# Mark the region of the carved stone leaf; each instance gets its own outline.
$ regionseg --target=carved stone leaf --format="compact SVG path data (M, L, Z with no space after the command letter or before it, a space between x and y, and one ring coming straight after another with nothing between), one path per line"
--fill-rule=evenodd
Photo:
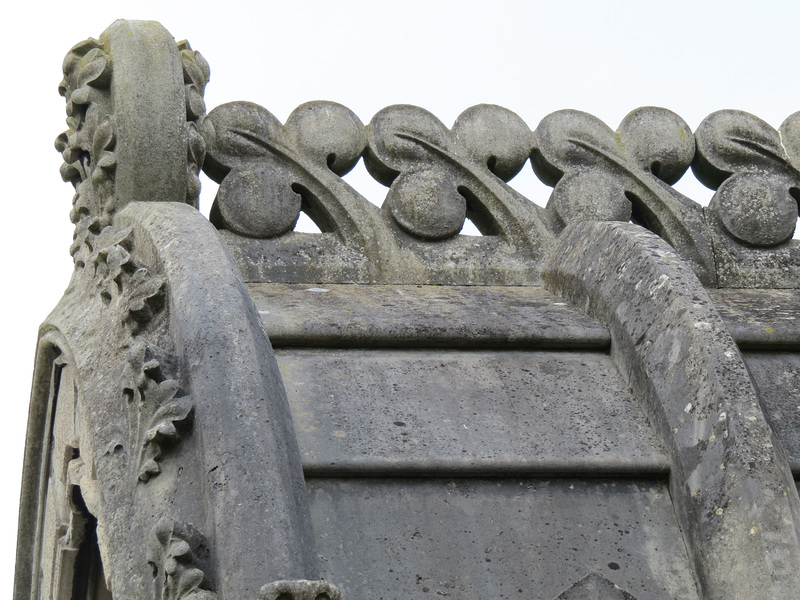
M516 113L497 105L481 104L469 108L460 114L453 126L451 132L457 147L476 163L485 165L495 175L504 181L509 181L522 169L530 154L533 143L533 135L527 125Z
M696 131L697 155L692 166L695 176L706 186L716 190L733 172L765 169L774 172L784 172L791 171L788 159L777 131L764 121L747 112L734 110L721 110L713 113L704 119Z
M677 183L691 165L695 152L695 141L689 126L680 116L669 110L657 107L643 107L634 110L624 118L617 130L620 145L624 148L625 154L635 161L643 171L648 171L669 185Z
M180 440L180 431L188 428L192 420L194 407L189 397L182 397L161 406L152 417L145 432L142 455L138 477L141 481L146 482L161 471L158 463L163 457L167 449ZM178 385L173 379L160 383L158 387L167 396L177 393Z
M147 323L153 313L163 302L165 281L163 277L151 274L146 268L138 268L124 287L125 304L127 309L128 321L131 325L134 333L137 333L140 327Z
M291 113L282 129L282 137L286 145L312 161L320 168L328 168L339 176L343 176L355 167L366 146L366 133L363 123L351 110L338 103L325 101L315 101L300 105Z
M95 241L95 245L99 250L99 252L107 254L108 250L119 244L129 250L132 248L133 240L133 232L132 227L128 227L120 229L112 227L106 227L100 232Z
M204 537L191 525L167 518L162 518L151 531L150 546L148 552L148 561L153 571L154 583L156 587L156 596L162 600L214 600L218 597L212 590L212 582L205 570L208 550Z
M793 153L798 149L796 116L791 116L785 121L780 134L762 120L742 111L725 110L712 113L702 122L697 133L697 155L692 169L701 182L717 191L709 206L709 214L718 221L724 231L739 243L758 248L774 247L789 241L794 234L798 215L797 190L800 186L800 173L793 164L784 147Z
M89 85L99 86L107 84L110 80L111 72L111 63L110 59L101 48L94 48L88 51L84 57L80 60L76 75L76 92L84 86ZM76 101L73 96L71 100Z
M367 127L367 135L369 151L365 154L365 165L370 174L382 184L389 186L400 172L412 170L416 167L427 168L437 153L449 148L449 132L443 123L431 113L419 107L408 105L395 105L383 109L375 115Z
M232 167L243 160L264 157L270 153L270 147L280 138L281 122L266 109L256 104L248 102L232 102L220 106L211 111L205 118L213 124L214 136L208 142L207 152L211 163L203 166L208 175L217 182L221 182L223 178Z
M535 173L546 184L554 186L569 168L589 168L596 165L613 164L623 160L614 138L614 132L599 119L590 114L574 110L562 110L553 113L542 119L535 132L535 147L531 159Z

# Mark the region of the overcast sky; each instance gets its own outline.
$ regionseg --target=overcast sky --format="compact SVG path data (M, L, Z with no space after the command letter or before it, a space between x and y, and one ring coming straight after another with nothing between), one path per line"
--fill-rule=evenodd
M0 24L6 65L1 101L5 122L0 152L7 171L4 207L9 218L1 241L4 260L2 374L9 388L2 417L5 488L0 524L0 597L11 597L17 508L29 393L37 328L62 295L73 267L68 251L73 231L68 217L73 190L59 179L60 157L53 147L55 136L65 129L64 101L57 94L63 56L75 43L98 35L117 18L159 20L178 40L186 38L210 62L212 75L205 97L209 109L227 101L244 100L260 103L283 121L296 106L310 100L334 100L351 108L365 124L383 106L400 103L422 105L450 126L461 111L477 103L497 103L516 112L534 129L542 117L555 110L571 107L595 114L614 129L630 110L643 105L659 105L679 113L694 130L708 113L730 107L750 111L776 127L800 106L797 33L800 26L800 1L723 2L673 1L668 3L574 1L548 2L405 0L401 2L303 2L235 1L170 3L166 0L93 3L15 2L14 13L6 12ZM548 192L527 167L512 184L535 201L545 203ZM357 173L347 179L373 202L381 203L384 188ZM712 195L687 175L676 187L704 204ZM210 183L201 196L201 208L206 214L214 195Z

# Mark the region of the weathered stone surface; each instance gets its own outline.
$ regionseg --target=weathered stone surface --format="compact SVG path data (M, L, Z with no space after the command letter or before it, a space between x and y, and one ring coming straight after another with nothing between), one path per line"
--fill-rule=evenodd
M800 303L798 303L798 292L794 290L756 289L719 289L708 291L709 295L738 346L743 349L795 350L800 349Z
M569 352L414 350L276 350L276 356L292 410L305 476L487 476L498 477L571 475L608 476L633 473L638 476L666 475L669 468L661 443L605 353Z
M213 227L191 207L178 203L132 204L118 214L114 226L96 238L112 245L99 245L90 261L97 269L78 269L64 298L43 326L40 366L39 385L34 391L22 499L22 524L30 534L21 537L14 598L48 597L56 591L41 586L71 585L75 575L68 552L54 551L52 561L43 564L42 544L60 545L59 535L75 538L74 551L83 540L70 532L73 524L58 517L76 512L96 518L96 540L106 581L114 595L132 599L152 597L149 590L163 588L163 598L184 598L190 589L203 590L202 599L255 596L267 581L318 576L298 449L280 376L256 311ZM69 366L72 384L61 387L55 362ZM52 470L48 464L48 455L67 457L66 469ZM54 419L65 432L54 444L49 437ZM202 569L187 558L208 554ZM161 552L151 551L152 539L160 540ZM268 539L269 552L254 553ZM40 580L39 568L53 574ZM63 492L47 496L53 487Z
M662 108L648 107L633 110L614 132L595 117L576 111L559 111L544 118L533 134L515 114L494 105L478 105L463 112L450 129L422 108L398 104L379 111L362 131L355 116L339 105L317 101L296 109L309 122L302 147L287 132L296 130L294 115L282 126L267 110L250 103L233 103L214 110L206 171L222 184L211 218L216 225L253 239L226 236L247 280L281 282L470 285L536 285L543 258L568 222L630 219L667 240L707 287L796 288L800 285L800 243L792 239L797 220L798 173L790 154L798 134L793 115L782 128L788 151L778 148L778 133L748 114L725 110L708 117L698 134L702 149L695 154L695 138L682 118ZM371 175L390 188L380 211L337 176L351 167L366 136L363 158ZM529 153L535 173L554 189L545 210L528 201L504 183L523 166ZM718 190L708 210L671 187L694 161L694 170L704 183ZM291 232L301 210L308 214L323 233L303 236ZM458 236L467 218L476 225L484 239ZM315 154L310 133L319 130L319 147Z
M675 247L684 259L690 262L700 278L709 286L714 282L713 255L701 207L668 186L677 182L690 165L694 154L694 140L688 125L674 113L661 108L645 107L631 112L614 132L594 116L577 111L559 111L544 118L536 131L536 144L531 158L534 170L544 182L554 186L548 207L557 214L562 224L583 221L617 220L626 221L633 219L664 238Z
M632 595L627 593L612 582L596 573L590 573L571 586L570 588L552 600L636 600Z
M507 479L316 479L309 479L309 495L323 576L337 579L344 598L440 597L471 598L530 597L550 600L589 571L597 571L624 589L636 591L638 600L698 599L693 579L687 576L689 562L665 483L645 480Z
M248 284L248 289L272 343L276 346L392 347L543 348L559 348L606 349L611 340L607 328L570 307L560 298L540 288L485 286L462 287L448 286L367 286L329 284L324 286L273 284Z
M398 104L379 111L366 127L349 109L331 102L304 103L282 125L264 108L244 101L223 105L206 116L202 94L211 72L201 56L155 23L120 21L67 54L61 91L67 102L68 130L57 139L64 179L74 184L74 274L68 291L42 328L34 378L22 494L15 599L113 597L135 600L338 600L340 584L347 598L426 596L572 598L794 598L800 583L800 500L791 470L800 474L800 310L800 242L794 240L800 184L800 112L775 130L748 113L722 111L708 116L694 137L680 117L662 108L637 108L613 131L591 115L563 110L546 117L533 132L513 112L491 104L468 108L449 128L422 108ZM547 208L536 207L506 184L530 159L539 177L554 189ZM341 179L362 157L372 175L390 189L380 209ZM670 188L691 163L699 179L718 191L707 210ZM209 223L195 211L201 166L221 185ZM292 232L301 211L314 220L321 234ZM468 218L483 235L458 235Z
M652 424L662 435L672 462L670 487L704 598L728 598L781 597L795 593L800 565L800 542L796 515L800 514L800 503L786 458L759 406L759 400L737 347L696 277L662 240L634 225L597 223L574 226L562 236L544 275L547 286L584 307L589 314L608 324L612 334L611 355L645 405Z
M697 152L693 166L694 173L706 185L717 191L706 212L713 235L719 287L796 287L800 271L800 245L792 237L797 225L800 178L799 166L800 114L796 113L786 119L778 132L760 119L744 111L724 110L710 114L700 125L697 132Z
M800 477L800 354L793 352L760 352L753 351L742 354L758 392L760 402L768 422L786 453L789 464L796 478Z

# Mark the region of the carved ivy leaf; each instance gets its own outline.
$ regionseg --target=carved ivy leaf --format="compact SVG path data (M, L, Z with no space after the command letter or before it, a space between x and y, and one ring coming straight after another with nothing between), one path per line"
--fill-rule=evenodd
M163 305L165 290L165 279L161 276L152 274L145 268L138 268L125 284L123 291L123 299L127 314L125 319L134 335L149 322L155 312Z
M779 133L763 120L747 112L735 110L721 110L713 113L703 120L696 132L697 146L697 154L693 167L696 177L709 188L716 189L729 177L736 172L766 169L770 171L791 172L788 156L784 150Z
M99 226L99 219L84 214L77 222L75 230L73 243L70 247L70 253L76 266L80 267L84 267L87 263L91 264L93 252L93 241L96 235L92 232Z
M164 380L161 371L161 362L157 357L162 353L156 347L143 340L139 339L134 342L129 349L124 378L129 384L123 389L131 400L142 402L146 391L148 398L171 400L177 393L177 385L171 395L163 394L159 395L157 391L163 388L158 388L158 383ZM166 386L163 390L167 390Z
M78 68L75 75L76 85L76 91L81 89L85 86L90 85L97 87L109 84L112 70L110 57L106 55L102 48L95 47L88 51L78 64Z
M708 212L732 238L745 245L760 248L775 247L791 240L797 224L800 189L800 163L795 152L799 146L795 115L789 117L781 128L781 134L759 118L742 111L725 110L712 113L702 122L697 131L697 155L692 168L698 179L707 186L718 191L709 206Z
M212 581L205 571L204 563L207 559L208 551L204 537L192 526L167 518L162 518L151 531L151 541L148 553L148 561L153 571L154 583L158 589L156 595L163 600L214 600L218 597L212 590Z
M194 407L189 397L182 397L162 405L151 418L145 433L142 455L138 477L143 482L147 482L151 477L161 472L159 462L163 457L168 448L180 440L180 432L186 430L191 424ZM168 380L158 385L159 390L163 390L166 396L174 395L178 389L177 383L173 380Z
M132 228L116 229L112 227L106 227L91 243L96 249L93 255L92 262L94 266L94 276L102 298L107 302L111 300L121 287L122 283L121 279L124 272L129 272L134 269L132 259L129 250L132 246Z
M368 148L364 155L365 166L374 178L390 188L382 207L403 231L417 238L428 240L441 240L455 236L461 231L467 215L484 235L497 235L516 228L525 230L533 226L535 208L497 180L507 181L519 171L527 160L532 143L532 135L526 124L513 112L495 105L478 105L463 111L450 131L431 113L416 106L398 105L379 110L367 127Z

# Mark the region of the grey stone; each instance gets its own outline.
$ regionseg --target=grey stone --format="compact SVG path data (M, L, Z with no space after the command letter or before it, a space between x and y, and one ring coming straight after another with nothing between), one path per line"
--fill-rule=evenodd
M612 582L596 573L590 573L571 586L570 588L552 600L636 600L633 596L624 591Z
M786 119L779 132L760 119L743 111L726 110L712 113L700 125L697 132L697 152L692 170L702 182L717 191L706 212L714 239L719 287L798 287L795 283L800 272L800 246L792 237L798 221L798 203L800 184L797 122L800 117L796 114Z
M651 421L667 445L672 463L670 486L704 598L729 598L780 597L792 594L797 587L796 575L800 566L797 523L792 518L800 511L800 502L786 457L761 411L757 395L737 347L696 277L662 240L631 225L597 223L574 226L561 237L545 273L546 286L584 307L591 315L608 324L612 334L612 357L635 391L643 399Z
M544 600L552 599L589 570L599 571L623 589L636 590L638 600L673 598L693 600L699 597L691 577L687 577L688 559L664 482L647 480L497 479L443 479L419 478L414 480L371 478L366 480L309 478L309 495L323 574L330 578L336 577L344 598L399 597L425 597L480 598L528 596Z
M276 355L294 418L296 433L306 476L438 477L605 476L632 474L641 477L663 475L669 470L662 444L606 354L600 352L409 350L330 350L278 349ZM585 418L588 405L592 407L591 418Z
M660 107L636 109L613 131L591 115L564 110L545 117L534 133L510 110L487 104L466 109L450 129L422 108L401 105L379 110L366 127L350 110L332 102L304 103L282 125L265 108L244 101L223 105L206 116L202 95L211 70L201 56L155 23L121 21L70 51L63 66L69 130L58 138L63 178L74 185L74 274L67 292L40 329L26 445L14 599L117 597L134 600L323 600L441 596L446 597L791 599L800 585L800 502L794 477L800 475L800 310L800 242L789 238L797 222L798 113L775 131L752 115L728 110L709 116L694 137L680 117ZM530 158L537 174L554 189L547 209L535 206L506 183ZM390 189L380 209L341 179L362 157L372 175ZM707 210L671 188L689 164L717 194ZM221 185L210 223L195 210L201 167ZM291 231L301 211L319 226L320 234ZM459 235L466 218L476 224L482 236Z
M418 347L524 349L606 349L611 341L607 328L571 308L558 297L540 288L502 286L364 286L328 284L324 287L278 284L248 284L248 289L272 343L277 346L400 347Z
M708 292L731 334L741 349L754 350L762 349L777 350L797 350L800 346L800 307L796 290L770 289L713 289Z
M536 143L531 159L534 170L544 182L554 186L548 206L562 224L583 221L634 220L666 239L693 268L703 282L710 286L714 281L714 265L712 249L700 206L670 187L688 169L694 155L694 140L688 125L677 115L665 109L654 107L644 107L631 112L614 132L598 119L588 114L577 111L559 111L545 117L536 129Z

